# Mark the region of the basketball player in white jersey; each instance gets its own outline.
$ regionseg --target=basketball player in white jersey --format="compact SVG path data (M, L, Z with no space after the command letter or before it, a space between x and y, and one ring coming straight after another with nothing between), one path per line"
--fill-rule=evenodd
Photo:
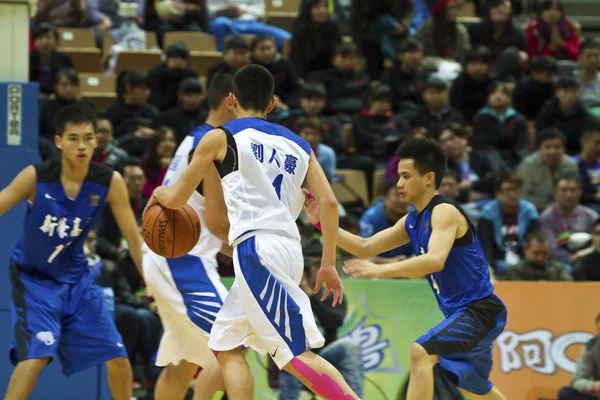
M212 167L209 175L186 202L199 214L202 229L199 241L188 255L175 259L166 259L149 250L144 253L143 263L145 282L156 301L164 329L155 365L165 366L157 382L154 396L156 400L180 400L184 398L190 382L199 366L203 368L196 382L194 400L211 400L216 390L224 391L224 385L217 361L208 346L208 337L217 314L228 293L218 274L216 256L219 251L231 257L233 250L210 232L211 218L207 220L206 215L221 215L221 219L226 219L226 210L217 170ZM207 121L189 134L180 145L163 180L163 185L172 185L178 180L185 169L197 145L206 133L235 118L235 109L229 95L232 89L233 73L222 73L214 78L208 91L208 102L210 110Z
M278 366L297 377L315 393L326 399L358 399L334 366L307 349L322 347L324 340L316 325L308 297L299 287L303 272L303 259L296 221L304 202L303 185L325 206L320 211L323 239L322 265L319 271L315 293L325 284L324 299L333 291L335 304L342 301L343 287L335 268L336 241L338 225L338 204L326 177L308 143L286 128L265 121L266 116L275 106L273 77L263 66L249 65L239 70L234 77L231 99L236 108L237 119L207 133L199 143L190 164L173 186L156 188L148 207L158 202L167 208L178 209L186 203L213 163L219 172L230 223L229 241L234 249L233 259L236 277L230 292L217 316L210 336L209 347L215 351L224 378L227 396L233 400L253 399L253 385L251 373L241 350L241 346L248 346L263 354L268 352Z

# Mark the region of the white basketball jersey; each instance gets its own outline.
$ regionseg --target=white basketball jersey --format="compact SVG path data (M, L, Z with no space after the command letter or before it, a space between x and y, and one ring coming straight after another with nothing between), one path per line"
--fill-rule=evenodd
M205 202L204 198L198 191L194 191L187 204L193 208L199 216L201 224L201 232L199 240L195 247L188 254L200 257L206 261L211 261L216 268L216 257L222 246L222 241L212 234L207 228L205 222ZM189 164L190 154L196 147L201 139L206 133L214 128L208 125L202 125L190 133L182 142L178 148L165 176L162 184L166 186L172 185L177 181Z
M232 245L241 238L246 237L259 230L276 231L299 240L300 236L296 223L304 202L304 196L301 187L305 179L309 164L310 154L310 144L286 128L257 118L242 118L227 123L222 127L228 134L228 157L219 168L222 179L222 186L230 223L229 241Z

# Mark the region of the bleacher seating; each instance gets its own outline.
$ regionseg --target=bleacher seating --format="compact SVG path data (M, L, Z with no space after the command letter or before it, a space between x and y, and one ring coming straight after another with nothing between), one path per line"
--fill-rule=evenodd
M99 74L79 73L81 98L92 101L100 110L104 110L116 102L116 77L113 75Z

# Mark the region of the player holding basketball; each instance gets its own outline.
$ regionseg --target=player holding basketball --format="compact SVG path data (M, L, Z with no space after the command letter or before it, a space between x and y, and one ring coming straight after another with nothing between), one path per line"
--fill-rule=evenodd
M216 170L212 166L209 175L186 202L199 214L202 229L199 241L189 254L179 258L167 259L149 251L144 253L143 265L145 281L157 304L164 331L158 351L156 365L165 366L157 382L154 395L155 400L183 399L190 382L200 365L203 369L196 382L194 400L212 399L215 392L225 388L216 358L208 347L208 338L217 313L220 309L227 294L225 286L221 283L217 268L216 254L221 252L231 257L233 250L210 232L211 217L221 215L222 220L227 218L219 177ZM233 73L220 72L211 82L207 97L210 111L206 123L190 133L180 145L163 180L164 185L174 185L186 168L199 142L206 133L235 118L235 109L229 95L232 90Z
M16 364L5 396L7 400L26 399L33 389L41 371L57 353L62 364L64 375L70 375L106 362L110 389L115 400L130 400L132 396L132 372L125 348L111 316L105 307L99 289L93 283L95 277L84 256L83 246L89 231L95 224L105 204L109 204L121 231L128 242L132 258L141 271L142 241L128 198L126 185L118 173L91 161L96 142L96 112L85 104L74 104L60 111L56 116L56 128L55 144L62 152L62 158L26 167L0 194L0 216L23 200L28 200L28 209L25 220L23 237L13 251L10 270L14 340L11 351L11 360Z
M355 395L337 370L322 358L307 350L307 346L320 347L325 342L316 325L307 295L299 287L303 272L303 260L298 229L295 222L302 208L304 197L301 187L304 183L321 202L323 210L321 217L324 250L315 294L323 282L326 286L324 298L333 290L335 303L341 301L343 288L335 267L336 232L338 223L337 202L325 175L306 141L285 128L265 121L266 116L275 106L273 77L263 66L249 65L239 70L234 77L231 99L236 108L237 119L207 133L198 144L191 163L174 186L156 188L148 207L158 202L166 207L177 209L184 205L214 162L219 172L230 223L229 240L234 250L233 258L236 278L212 328L209 345L216 353L225 382L228 397L233 400L246 400L254 397L251 372L240 349L243 344L264 354L268 351L276 364L297 377L313 391L326 399L357 399Z
M471 399L505 399L489 380L492 364L492 343L505 327L507 312L504 304L493 292L488 265L474 227L460 206L436 193L446 169L446 156L439 144L431 139L413 139L404 143L397 151L399 180L397 187L403 199L417 209L399 220L395 225L368 238L362 238L340 229L337 245L352 254L363 259L391 250L409 242L413 244L417 256L403 261L376 265L364 260L353 260L346 263L345 270L356 277L381 278L401 277L406 278L420 278L426 276L436 295L439 306L446 319L417 340L412 346L408 400L432 400L434 391L433 367L438 362L451 380ZM318 224L318 201L308 195L305 210L310 222Z

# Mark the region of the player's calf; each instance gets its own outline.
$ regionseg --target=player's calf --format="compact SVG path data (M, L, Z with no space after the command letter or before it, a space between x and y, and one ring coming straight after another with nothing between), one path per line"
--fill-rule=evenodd
M118 357L106 362L108 381L111 392L114 400L130 400L132 397L132 381L133 377L130 363L128 359L124 357Z
M50 361L50 357L44 357L42 358L35 358L22 361L18 363L13 372L4 399L7 400L23 400L27 399L34 388L41 371Z

